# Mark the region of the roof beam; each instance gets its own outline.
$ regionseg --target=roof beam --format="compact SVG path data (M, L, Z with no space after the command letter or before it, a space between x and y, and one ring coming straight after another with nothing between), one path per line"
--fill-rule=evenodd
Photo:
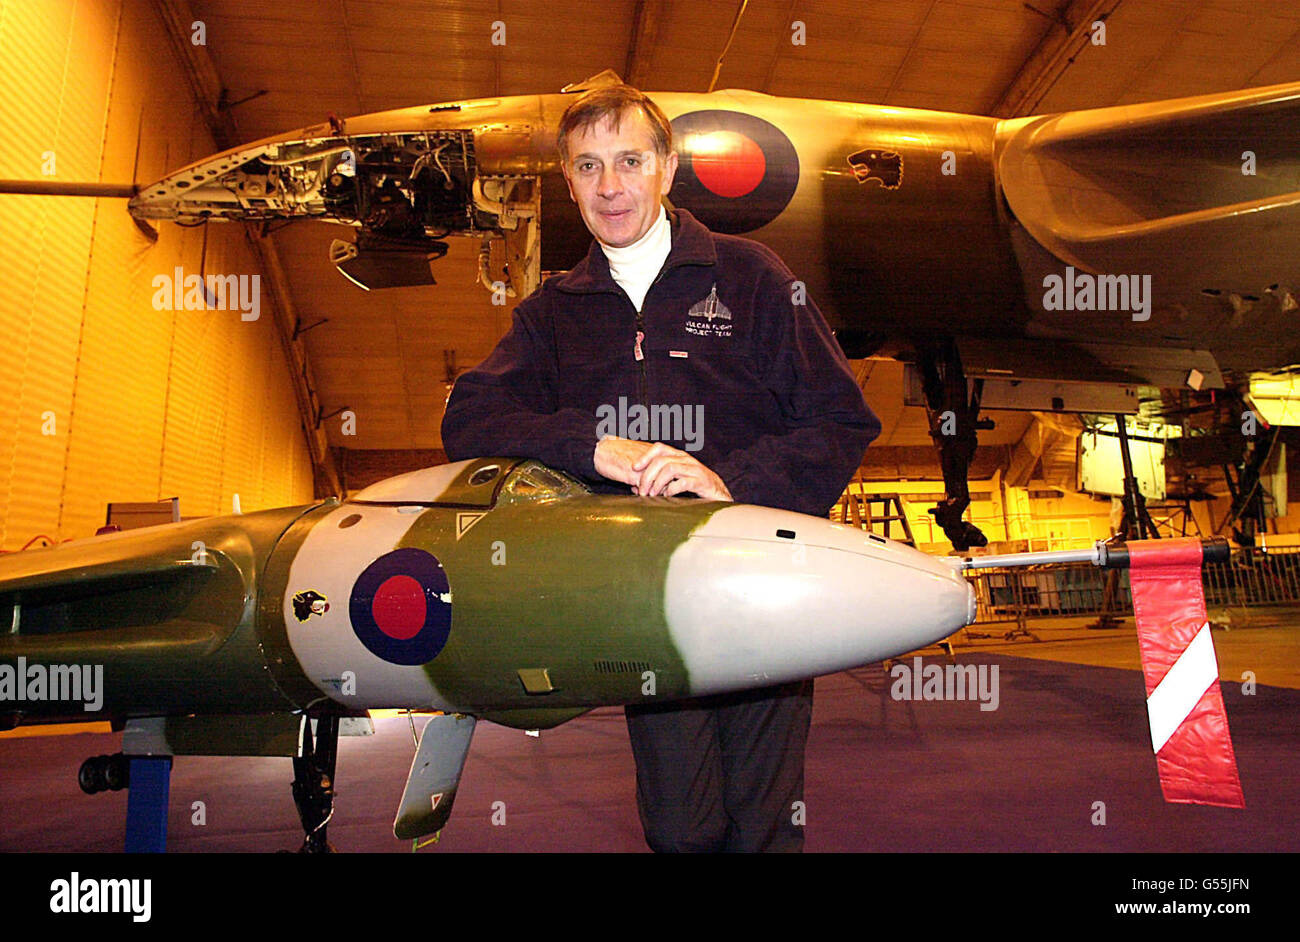
M155 12L164 25L165 33L192 93L197 107L219 150L229 149L237 143L235 126L229 112L221 109L224 87L205 45L193 45L191 38L191 26L196 20L187 0L154 0L153 5Z
M660 4L651 0L638 0L635 7L633 19L633 27L623 73L624 80L627 84L640 89L649 78L650 65L660 26Z
M1084 47L1090 42L1093 23L1107 20L1123 0L1068 0L1055 15L1045 13L1029 3L1024 3L1027 8L1050 19L1053 23L989 112L991 116L1003 118L1021 117L1031 114Z
M790 40L790 35L787 31L795 18L795 10L798 0L789 0L785 18L786 30L777 30L771 58L770 59L762 81L758 90L769 95L773 77L782 52Z

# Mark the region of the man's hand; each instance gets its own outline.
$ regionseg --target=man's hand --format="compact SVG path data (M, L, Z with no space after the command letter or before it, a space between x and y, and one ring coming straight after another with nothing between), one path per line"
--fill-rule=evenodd
M631 485L635 494L643 496L675 496L681 494L694 494L705 499L729 501L733 499L725 484L719 476L688 453L660 443L648 443L611 437L599 441L594 457L596 470L604 476Z
M652 446L652 443L615 437L605 437L598 442L594 455L595 470L604 477L630 485L635 489L639 482L640 474L632 468Z
M636 486L636 492L643 496L674 496L685 493L695 494L704 499L727 501L734 500L725 484L719 476L688 453L660 443L654 443L632 467L640 474L639 482Z

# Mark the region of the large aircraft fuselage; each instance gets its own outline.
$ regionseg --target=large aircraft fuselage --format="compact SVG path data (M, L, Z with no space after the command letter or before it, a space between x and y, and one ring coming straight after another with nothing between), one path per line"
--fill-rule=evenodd
M1300 96L1300 85L1275 87L1165 102L1009 120L924 110L774 97L747 91L654 94L673 124L679 169L668 199L716 230L759 239L779 253L856 355L934 335L1211 351L1223 368L1260 369L1300 361L1300 340L1292 328L1300 289L1300 157L1283 144ZM513 228L513 223L485 212L470 191L486 182L530 180L540 185L540 270L562 270L574 264L591 244L560 172L554 133L572 95L527 95L400 109L302 129L207 158L145 189L131 204L137 217L182 219L317 216L364 225L364 206L320 184L343 150L354 154L358 170L411 189L398 154L432 154L412 168L441 185L412 200L432 231L475 236ZM1245 173L1242 158L1250 145L1269 155ZM248 180L267 192L246 199Z

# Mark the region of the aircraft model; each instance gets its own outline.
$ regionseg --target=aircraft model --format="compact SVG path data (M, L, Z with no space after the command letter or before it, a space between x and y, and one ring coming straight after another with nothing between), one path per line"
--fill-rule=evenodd
M857 528L785 510L693 499L595 495L574 478L529 459L481 458L418 470L381 481L347 499L141 528L0 556L0 613L12 627L0 643L0 727L105 717L123 732L123 754L88 758L78 776L87 793L126 786L131 755L293 755L293 793L306 836L304 851L326 851L340 724L382 707L442 712L426 723L393 828L399 839L435 834L447 822L477 719L524 729L551 728L599 706L670 701L772 685L875 663L937 642L976 619L976 598L963 569L1088 560L1100 566L1128 566L1127 547L978 558L936 557ZM1223 562L1228 547L1221 540L1204 558Z
M443 711L424 730L395 826L399 838L434 833L446 822L477 718L525 729L551 728L597 706L671 700L759 687L860 666L925 646L975 620L975 594L956 566L870 533L789 511L692 499L594 496L579 482L530 459L476 459L403 474L372 485L349 499L129 530L0 557L0 610L14 629L0 637L0 706L9 712L3 725L96 717L124 726L125 753L265 755L278 737L293 755L302 714L317 721L295 762L294 792L310 849L323 849L339 720L377 707ZM86 791L122 786L124 758L99 756L81 767Z
M982 407L1132 414L1141 388L1214 390L1242 384L1247 371L1284 368L1300 361L1300 334L1294 330L1300 284L1300 161L1292 145L1300 107L1300 83L1167 101L1006 120L925 110L775 97L748 91L651 94L672 121L680 164L668 199L719 232L745 234L775 247L816 300L848 356L890 355L914 362L940 456L948 496L933 512L958 551L987 541L962 515L969 502L966 480ZM480 277L490 287L488 239L503 238L508 262L500 280L519 298L534 290L544 271L567 269L583 255L590 238L569 200L553 138L561 114L575 93L620 79L609 70L557 93L447 102L330 121L224 151L141 188L128 205L137 221L328 219L358 228L356 243L335 240L330 255L347 276L368 287L431 282L428 261L444 254L450 234L484 239ZM1243 458L1237 492L1257 495ZM955 416L955 434L940 434L946 414Z

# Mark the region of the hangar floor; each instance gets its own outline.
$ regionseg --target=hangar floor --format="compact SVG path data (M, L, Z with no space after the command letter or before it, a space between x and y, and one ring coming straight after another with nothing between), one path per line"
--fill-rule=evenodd
M906 701L890 697L891 679L880 664L817 680L813 728L807 752L807 851L1300 851L1300 723L1300 611L1253 611L1233 617L1234 630L1215 632L1222 686L1247 805L1245 811L1164 803L1150 751L1133 623L1105 632L1084 629L1084 619L1033 620L1029 625L1039 642L979 639L957 646L957 661L999 667L998 708L982 712L978 701ZM476 734L452 818L439 841L422 851L644 851L634 800L634 771L621 709L601 709L537 737L485 723ZM117 751L120 735L82 734L0 739L0 850L118 851L122 845L126 792L84 796L75 784L78 766L86 756ZM290 767L286 759L178 758L172 776L169 848L175 851L271 851L297 848L301 838L289 789ZM412 844L392 838L391 823L413 752L410 723L399 715L378 720L376 737L341 739L336 814L329 827L332 845L346 851L409 851ZM1259 684L1253 694L1243 693L1241 674L1253 670ZM1096 823L1096 802L1105 803L1105 824ZM195 824L197 802L203 802L205 824ZM926 654L925 663L946 661L940 654Z

